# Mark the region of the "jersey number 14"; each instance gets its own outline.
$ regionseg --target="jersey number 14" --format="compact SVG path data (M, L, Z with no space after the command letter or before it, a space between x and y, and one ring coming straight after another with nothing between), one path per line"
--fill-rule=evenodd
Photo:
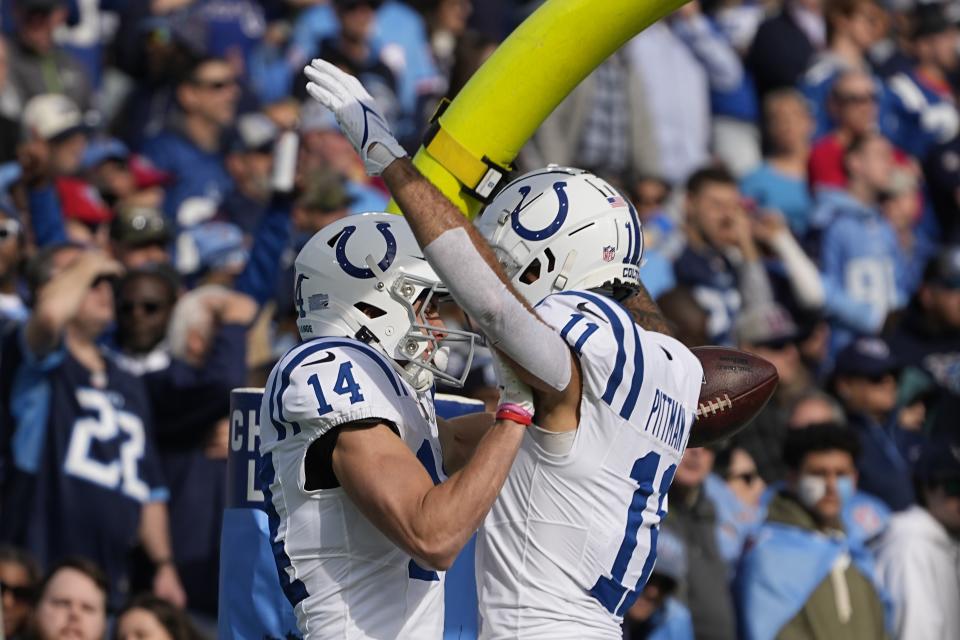
M332 390L339 395L349 395L350 405L355 404L364 400L359 384L355 381L352 370L352 363L348 361L341 364ZM326 399L318 375L314 373L308 380L315 393L318 403L318 415L322 416L334 410Z

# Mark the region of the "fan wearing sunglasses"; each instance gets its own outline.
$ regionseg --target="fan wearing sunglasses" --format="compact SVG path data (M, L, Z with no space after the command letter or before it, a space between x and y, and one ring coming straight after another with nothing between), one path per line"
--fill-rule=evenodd
M36 591L40 577L39 567L34 559L28 554L20 549L10 546L0 546L0 599L2 599L2 637L12 640L20 639L26 628L34 607Z
M232 66L224 59L212 57L202 59L186 71L178 83L175 93L180 112L167 128L144 142L143 153L156 167L167 174L171 181L166 191L163 207L166 216L177 218L182 225L195 224L203 219L207 210L215 208L221 197L233 188L233 183L224 165L224 155L221 142L227 129L233 125L241 92Z
M172 270L157 266L142 268L128 272L119 283L117 294L117 341L125 367L135 372L142 373L152 369L151 362L159 360L166 366L168 358L163 355L166 351L165 340L171 313L178 296L178 286L176 275Z
M733 571L741 555L746 539L756 528L762 518L761 501L766 485L760 475L753 459L746 449L735 445L731 445L717 451L714 460L713 472L705 480L704 489L716 512L717 526L717 540L720 553Z

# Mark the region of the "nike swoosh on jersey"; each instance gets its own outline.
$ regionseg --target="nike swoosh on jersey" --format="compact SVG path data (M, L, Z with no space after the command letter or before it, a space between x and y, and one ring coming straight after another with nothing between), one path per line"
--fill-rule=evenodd
M607 323L609 323L608 320L587 307L587 302L581 302L576 305L576 307L580 312L586 313Z
M324 357L304 364L301 366L308 366L326 363L334 360L336 356L331 352L327 352Z

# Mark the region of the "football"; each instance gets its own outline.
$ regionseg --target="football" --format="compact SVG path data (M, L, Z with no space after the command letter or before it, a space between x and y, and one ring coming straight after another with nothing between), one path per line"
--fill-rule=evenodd
M691 431L688 447L706 446L727 439L742 430L761 410L771 398L778 384L778 375L775 367L768 361L749 353L729 348L709 346L691 348L703 365L704 377L694 424Z

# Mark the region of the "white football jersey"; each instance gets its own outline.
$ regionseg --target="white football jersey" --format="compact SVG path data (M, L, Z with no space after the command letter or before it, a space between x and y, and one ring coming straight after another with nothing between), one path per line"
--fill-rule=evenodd
M292 348L274 368L268 380L260 410L262 469L260 478L269 518L270 535L281 584L295 611L301 631L306 639L349 639L442 638L444 573L423 569L365 518L341 487L319 490L305 490L304 458L310 444L336 426L365 419L379 419L395 425L401 438L426 468L436 484L444 479L433 401L429 393L418 394L383 355L363 343L347 338L319 338Z
M573 291L551 294L536 307L541 318L556 329L578 355L583 378L579 425L569 452L559 456L547 453L528 432L504 486L478 535L476 559L481 638L621 639L621 619L645 584L654 565L659 524L667 512L667 493L689 438L703 377L700 361L682 344L668 336L643 330L633 322L628 312L615 302L594 293Z

